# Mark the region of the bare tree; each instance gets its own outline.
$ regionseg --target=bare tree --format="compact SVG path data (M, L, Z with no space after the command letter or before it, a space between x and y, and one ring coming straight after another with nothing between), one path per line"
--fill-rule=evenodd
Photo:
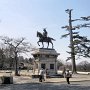
M89 62L85 60L86 61L82 61L77 65L77 69L80 71L90 71L90 63Z
M5 57L3 48L0 48L0 68L3 69L4 65Z
M25 38L21 38L17 39L6 37L1 37L1 39L4 43L5 44L9 47L11 53L12 52L14 54L15 66L15 75L19 75L18 72L18 56L20 53L24 53L32 51L34 49L32 45L30 43L26 42L25 43Z

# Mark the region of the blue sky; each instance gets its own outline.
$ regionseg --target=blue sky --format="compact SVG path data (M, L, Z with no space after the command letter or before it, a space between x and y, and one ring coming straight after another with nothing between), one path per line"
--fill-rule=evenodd
M68 32L63 29L60 28L68 24L68 14L66 13L65 12L66 9L73 9L72 16L72 18L77 19L75 18L80 18L82 16L89 16L90 14L90 0L0 0L0 35L8 36L10 37L17 38L24 37L34 45L38 47L37 43L38 39L36 36L36 32L38 31L43 32L43 28L47 28L48 33L48 37L49 36L56 39L57 40L52 43L54 43L54 47L61 55L59 57L64 60L66 60L66 57L69 55L65 52L69 50L68 48L69 42L69 38L65 39L60 39L61 35ZM81 35L88 36L89 40L90 38L90 33L89 28L85 29L85 28L79 30ZM73 25L74 25L81 23L85 23L83 22L76 22L78 23L73 23Z

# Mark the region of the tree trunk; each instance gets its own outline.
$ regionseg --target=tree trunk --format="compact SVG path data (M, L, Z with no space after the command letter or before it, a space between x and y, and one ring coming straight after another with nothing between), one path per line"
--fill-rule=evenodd
M16 76L20 75L18 73L18 63L17 52L15 52L15 76Z
M72 26L71 13L71 9L69 12L69 23L70 35L70 41L71 53L72 65L72 73L76 73L76 66L75 59L75 55L74 51L76 50L74 50L73 37Z

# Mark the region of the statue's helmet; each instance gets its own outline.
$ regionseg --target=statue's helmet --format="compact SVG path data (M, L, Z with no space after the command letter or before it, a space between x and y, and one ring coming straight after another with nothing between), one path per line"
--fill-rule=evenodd
M45 28L42 30L46 32L46 28Z

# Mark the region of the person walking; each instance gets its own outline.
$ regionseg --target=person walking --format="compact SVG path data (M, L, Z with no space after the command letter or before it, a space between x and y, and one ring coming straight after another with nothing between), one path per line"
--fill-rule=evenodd
M21 68L19 65L18 70L19 75L20 77Z
M70 73L68 68L65 72L65 76L66 78L67 84L70 84L69 77L70 79Z
M40 82L45 81L44 75L45 73L43 68L42 68L39 73L39 80Z

